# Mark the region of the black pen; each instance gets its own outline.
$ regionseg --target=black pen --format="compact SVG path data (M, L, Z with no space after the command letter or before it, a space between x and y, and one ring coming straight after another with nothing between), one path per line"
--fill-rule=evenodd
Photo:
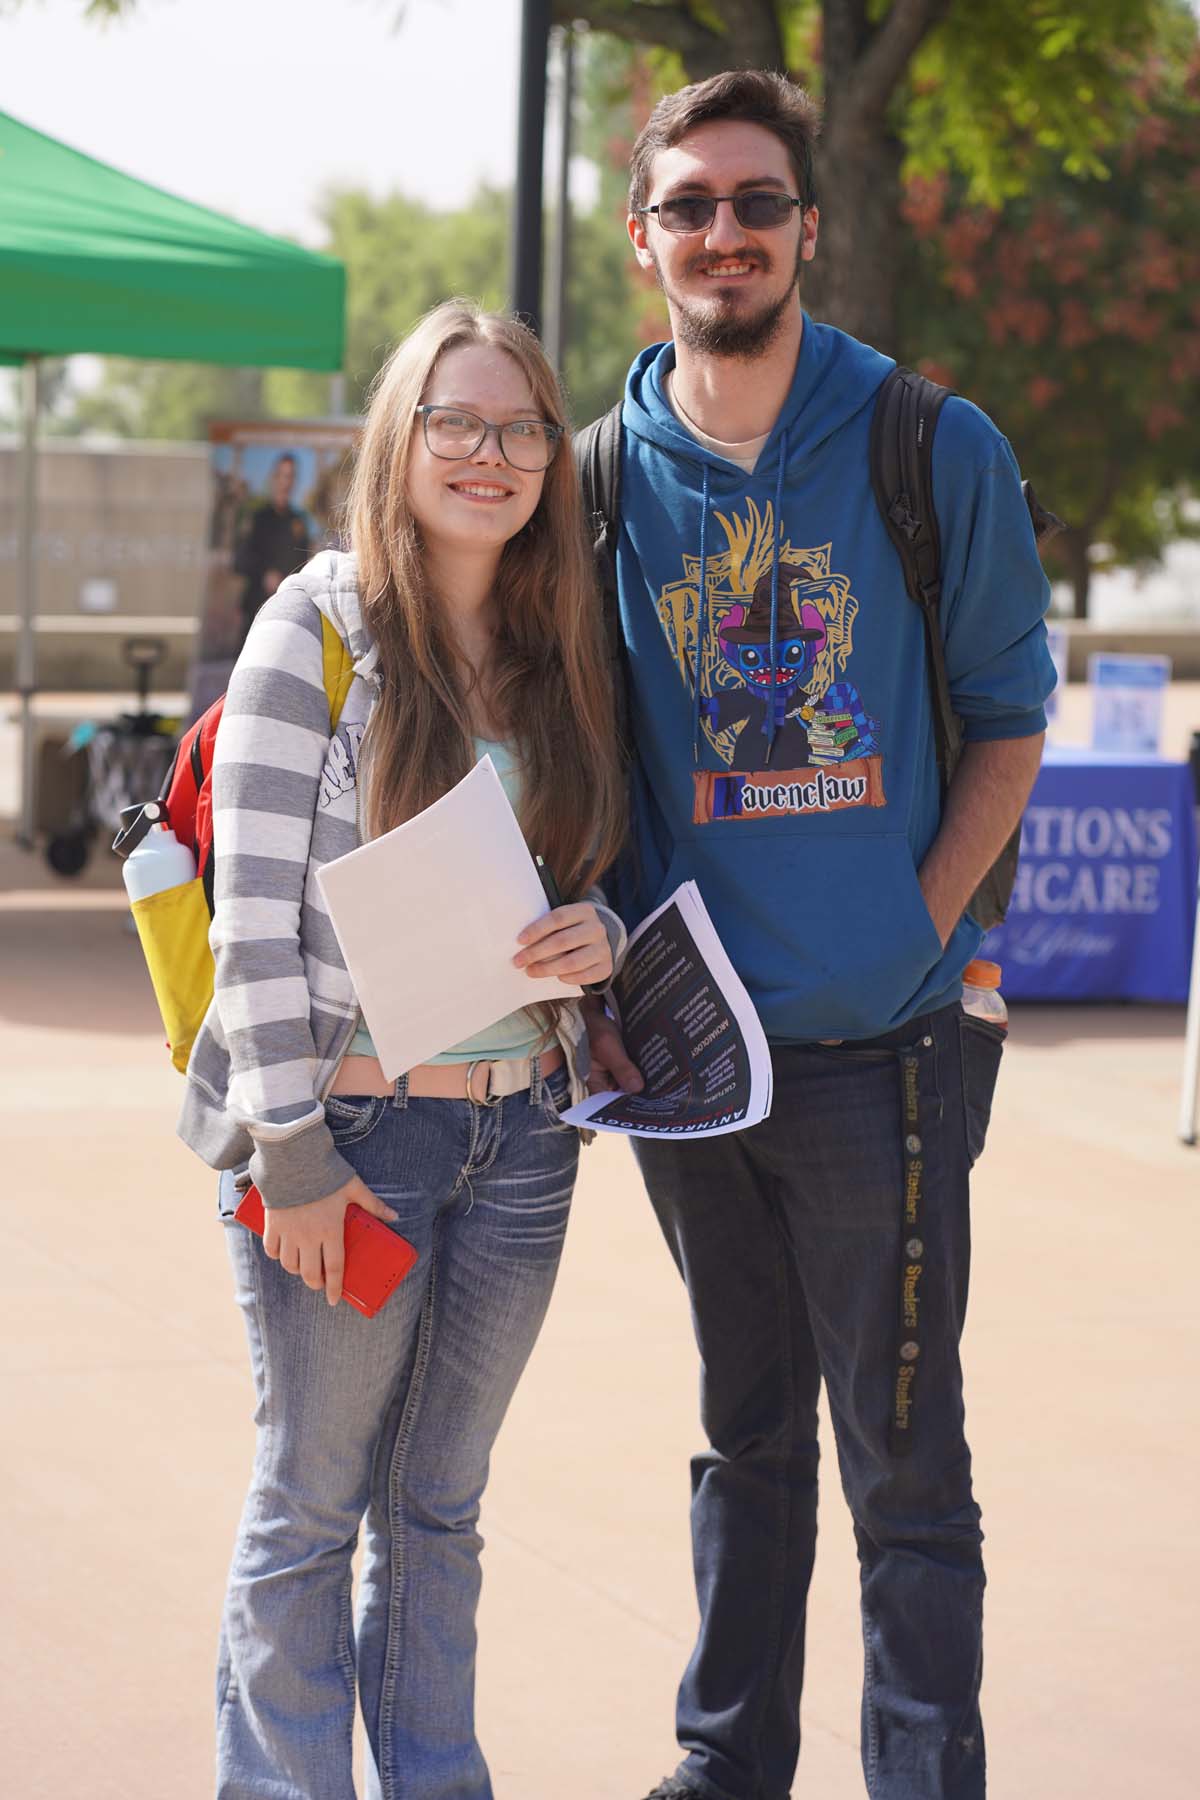
M565 904L553 874L542 856L538 853L534 860L545 895L552 910L557 909Z
M548 902L552 910L559 908L565 904L552 871L539 853L533 858ZM607 979L598 983L582 984L583 992L590 995L602 995L607 992L609 984Z

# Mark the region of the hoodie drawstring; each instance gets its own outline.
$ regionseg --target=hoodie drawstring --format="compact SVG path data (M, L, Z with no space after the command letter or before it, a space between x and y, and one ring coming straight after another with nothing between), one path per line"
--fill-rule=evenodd
M698 606L693 678L693 762L695 767L700 767L701 745L701 680L703 661L703 651L707 621L707 541L709 498L709 468L705 463L702 476L702 505L700 527L700 557Z
M767 740L766 760L769 764L777 729L777 697L776 686L779 566L782 532L782 505L787 459L787 432L785 427L780 434L778 470L775 496L771 590Z

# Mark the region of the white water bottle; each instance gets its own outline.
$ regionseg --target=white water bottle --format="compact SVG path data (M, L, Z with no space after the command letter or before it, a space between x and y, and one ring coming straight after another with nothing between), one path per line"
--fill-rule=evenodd
M135 840L133 849L125 854L123 876L129 900L133 902L165 890L191 882L197 874L195 859L190 848L178 840L167 822L165 809L160 802L150 802L140 809L141 817L127 834Z
M1008 1009L999 991L1001 969L999 964L977 958L969 963L963 971L962 1007L965 1013L991 1024L1002 1032L1008 1029Z

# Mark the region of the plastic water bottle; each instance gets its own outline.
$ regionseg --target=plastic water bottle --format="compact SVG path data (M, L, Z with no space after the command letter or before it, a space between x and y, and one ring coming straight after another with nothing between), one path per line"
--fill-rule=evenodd
M165 809L160 802L150 802L140 809L142 817L128 834L135 839L134 847L124 856L123 877L130 902L143 899L164 890L191 882L197 874L195 859L191 849L179 841L167 822Z
M977 959L968 963L963 972L962 1006L965 1013L991 1024L1001 1031L1006 1031L1008 1026L1008 1009L999 991L1001 968L998 963Z

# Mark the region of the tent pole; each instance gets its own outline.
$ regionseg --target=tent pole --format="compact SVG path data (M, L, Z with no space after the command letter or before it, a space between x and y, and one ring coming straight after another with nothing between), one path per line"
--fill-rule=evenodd
M35 624L37 597L35 538L37 495L37 439L40 404L40 359L28 356L21 368L22 408L21 489L18 548L19 594L18 631L16 651L16 686L21 702L21 780L18 843L29 850L34 847L36 812L36 748L33 709L36 680Z

